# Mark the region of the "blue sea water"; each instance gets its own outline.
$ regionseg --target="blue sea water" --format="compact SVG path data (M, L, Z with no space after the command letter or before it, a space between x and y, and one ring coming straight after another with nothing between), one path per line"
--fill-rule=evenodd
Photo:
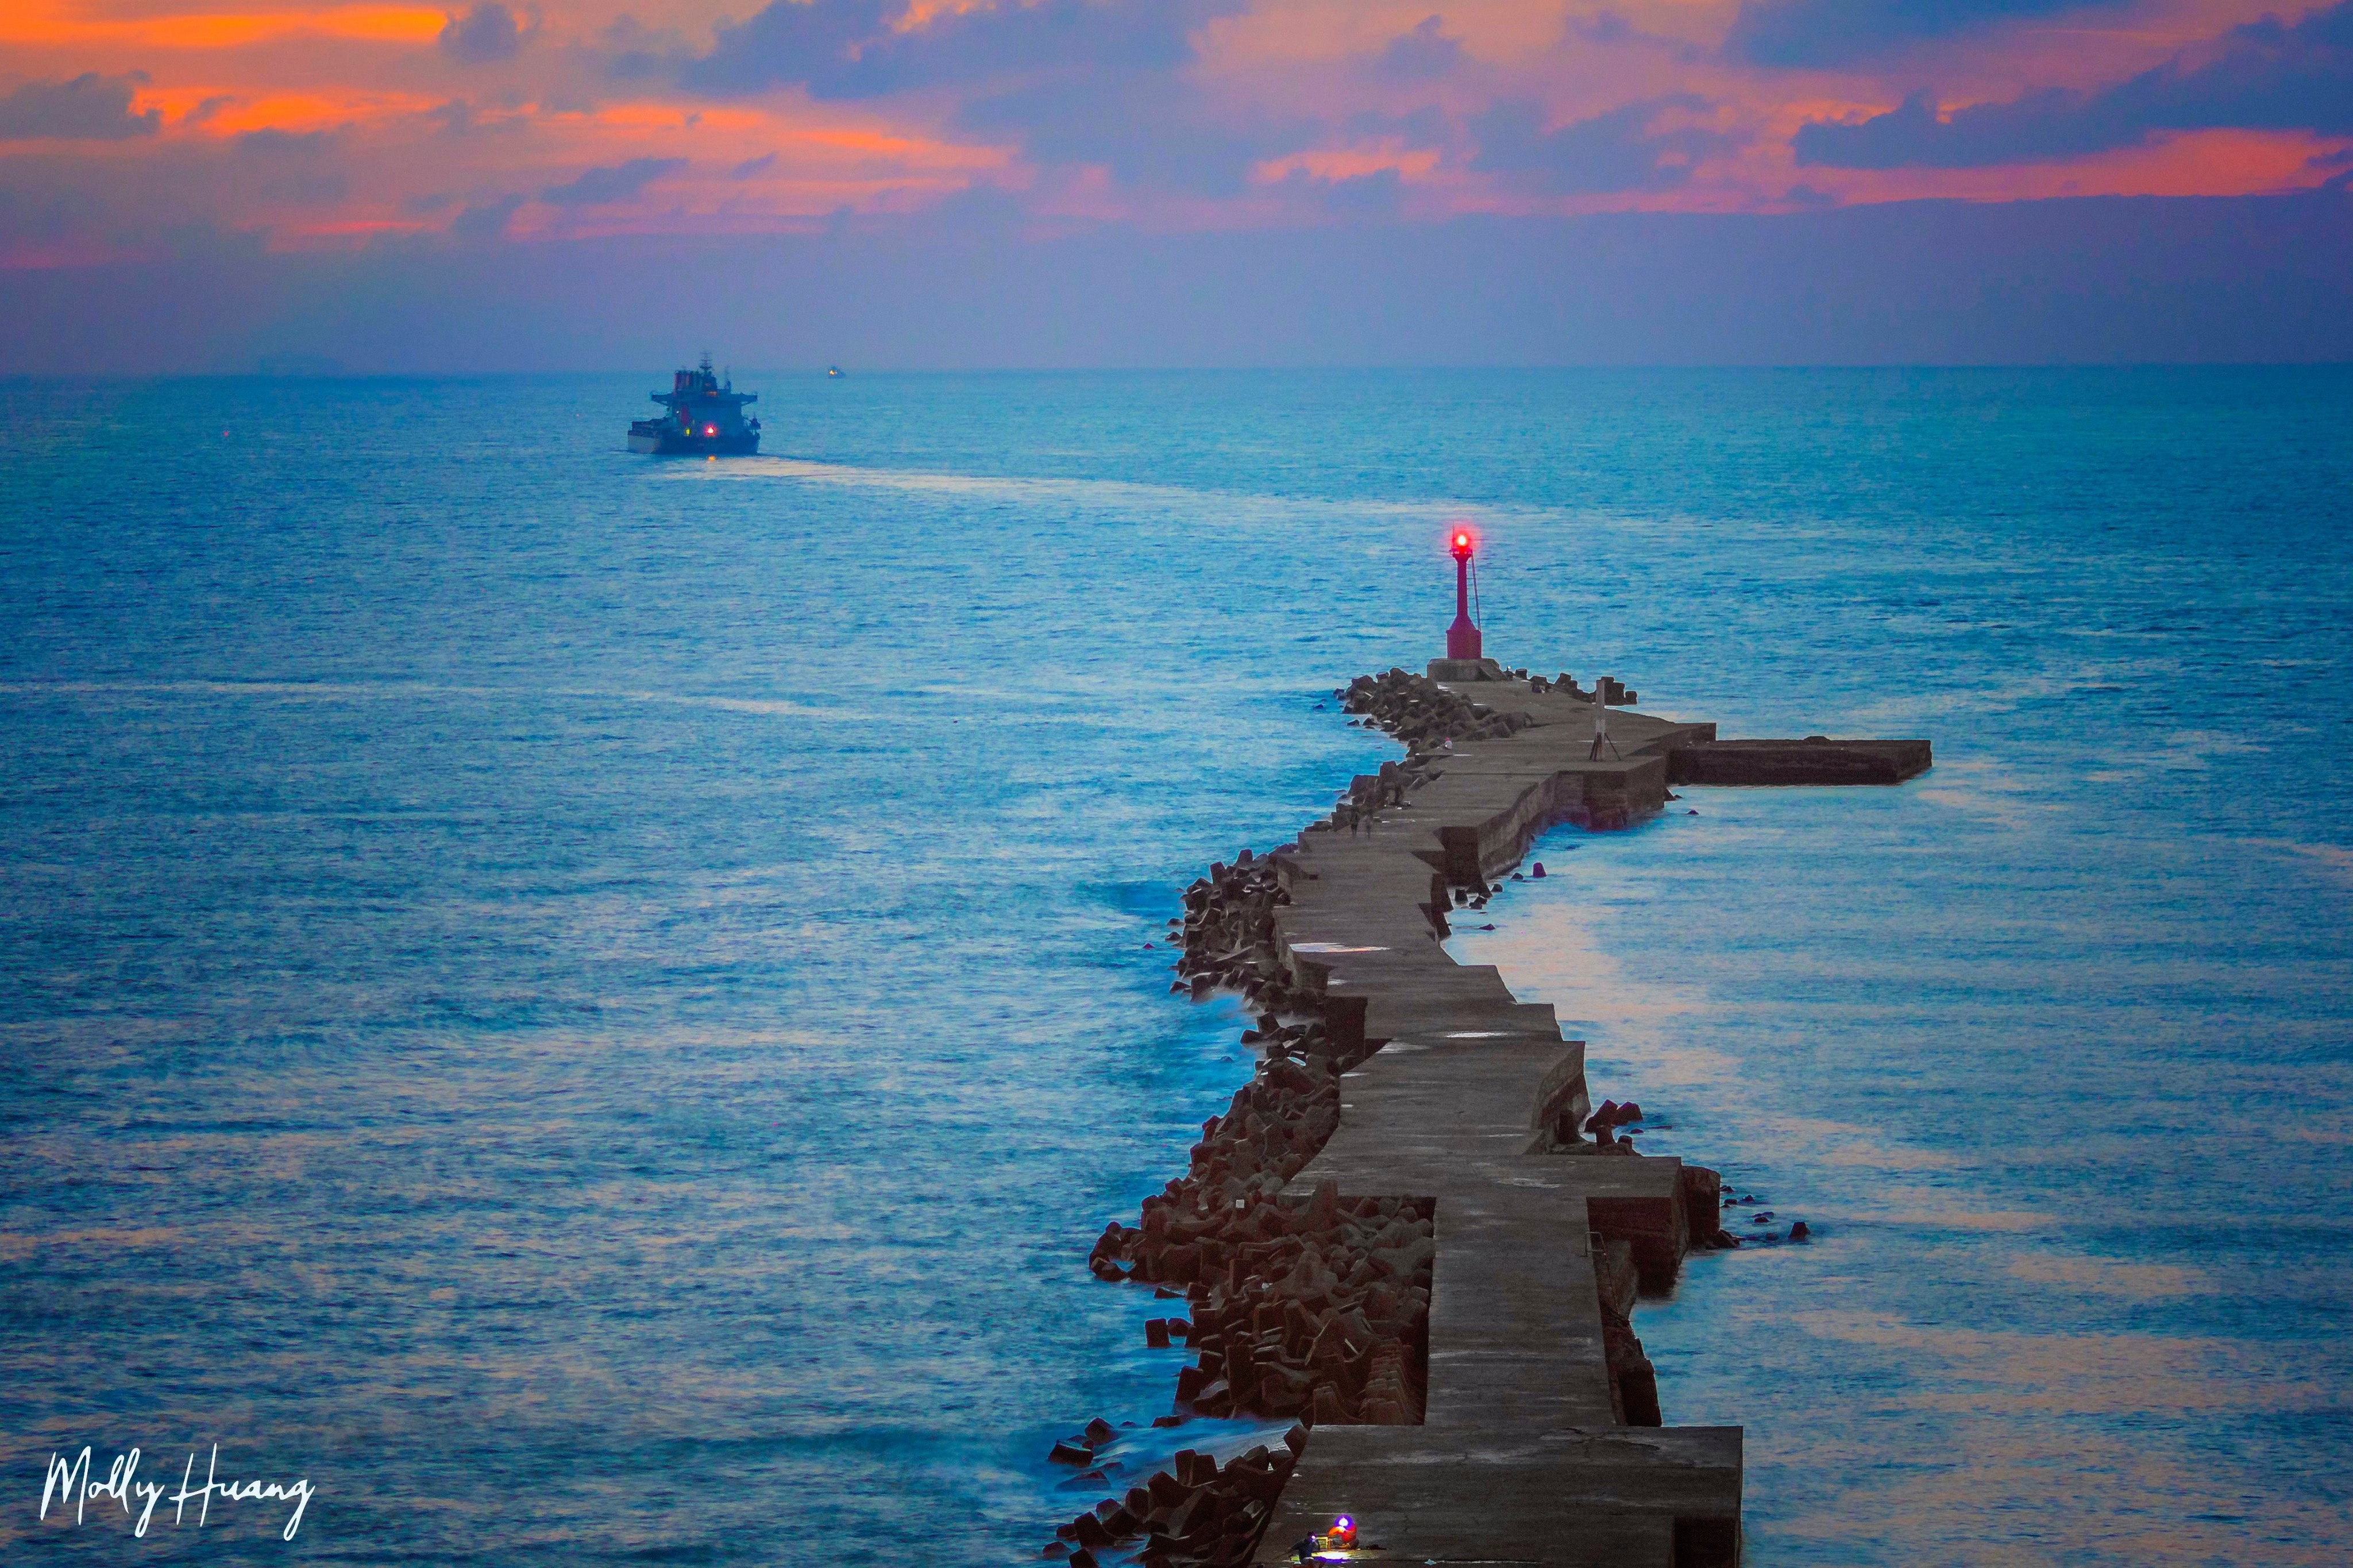
M2338 770L2353 734L2353 372L2081 371L755 377L776 457L700 464L630 458L618 437L658 378L0 384L0 1554L14 1562L1012 1563L1085 1500L1044 1452L1092 1415L1128 1423L1127 1462L1251 1429L1153 1431L1183 1355L1142 1345L1148 1297L1085 1275L1092 1236L1165 1179L1248 1068L1230 1008L1170 997L1159 923L1203 863L1286 837L1388 747L1327 709L1350 675L1429 657L1451 606L1441 526L1478 521L1490 650L1540 669L1620 675L1656 710L1747 733L1929 734L1937 768L1893 791L1699 791L1632 832L1556 835L1458 950L1560 1009L1591 1045L1594 1088L1671 1124L1641 1142L1708 1163L1816 1240L1704 1257L1639 1317L1670 1421L1745 1424L1751 1562L2339 1563L2352 1552L2353 842ZM282 1501L215 1501L208 1521L36 1520L47 1457L88 1444L176 1486L184 1467L318 1489L291 1542Z

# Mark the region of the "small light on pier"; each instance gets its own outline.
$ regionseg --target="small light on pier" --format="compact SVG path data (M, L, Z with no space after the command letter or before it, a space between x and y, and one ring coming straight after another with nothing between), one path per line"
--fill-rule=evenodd
M1302 1563L1345 1563L1357 1560L1357 1528L1353 1517L1344 1514L1337 1517L1327 1530L1313 1532L1293 1549L1293 1560Z

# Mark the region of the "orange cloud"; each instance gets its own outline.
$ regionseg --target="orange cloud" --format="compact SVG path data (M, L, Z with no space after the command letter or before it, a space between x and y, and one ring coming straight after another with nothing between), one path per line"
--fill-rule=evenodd
M788 112L741 108L691 108L637 101L584 112L527 115L552 143L572 148L572 155L603 159L643 154L688 157L703 163L729 163L775 151L792 164L886 162L902 165L909 172L977 172L1005 168L1012 154L1002 147L957 142L872 123L862 108L858 122L843 123L820 108L796 106Z
M1430 176L1438 167L1440 154L1430 149L1411 150L1394 144L1378 148L1350 148L1311 151L1261 163L1252 169L1253 180L1271 184L1298 172L1321 180L1338 182L1394 169L1402 179L1412 180Z
M316 248L322 246L349 246L385 237L425 234L430 231L430 226L415 219L348 218L325 221L294 221L280 227L274 249Z
M283 38L308 36L406 44L427 43L437 39L448 19L443 11L395 6L345 6L320 10L275 13L204 13L116 19L28 9L0 13L0 43L50 46L110 45L178 50L210 50L239 47Z
M423 113L434 107L437 100L415 95L373 94L279 93L228 103L206 117L196 128L205 136L227 137L261 130L304 132L385 121Z
M2216 130L2177 133L2152 143L2066 162L1966 169L1912 169L1883 171L1803 170L1801 183L1852 202L1903 200L1928 196L1991 202L2090 195L2149 196L2250 195L2316 184L2310 161L2339 144L2302 133Z
M603 128L625 132L685 131L702 133L763 128L770 122L767 115L760 110L727 108L713 109L655 103L628 103L607 106L586 117Z

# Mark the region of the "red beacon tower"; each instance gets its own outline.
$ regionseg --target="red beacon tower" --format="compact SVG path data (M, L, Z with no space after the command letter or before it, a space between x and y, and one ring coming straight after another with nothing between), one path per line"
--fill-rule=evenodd
M1470 616L1469 567L1475 550L1475 540L1469 526L1457 524L1451 531L1450 551L1457 564L1457 614L1447 633L1446 658L1450 660L1477 660L1482 657L1480 630Z

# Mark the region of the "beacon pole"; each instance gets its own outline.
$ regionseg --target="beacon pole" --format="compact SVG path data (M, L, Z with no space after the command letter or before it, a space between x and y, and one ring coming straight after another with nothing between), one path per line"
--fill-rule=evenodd
M1450 551L1457 564L1457 615L1447 633L1446 656L1449 660L1478 660L1482 656L1481 632L1470 616L1469 567L1476 544L1469 527L1459 525L1451 531Z

